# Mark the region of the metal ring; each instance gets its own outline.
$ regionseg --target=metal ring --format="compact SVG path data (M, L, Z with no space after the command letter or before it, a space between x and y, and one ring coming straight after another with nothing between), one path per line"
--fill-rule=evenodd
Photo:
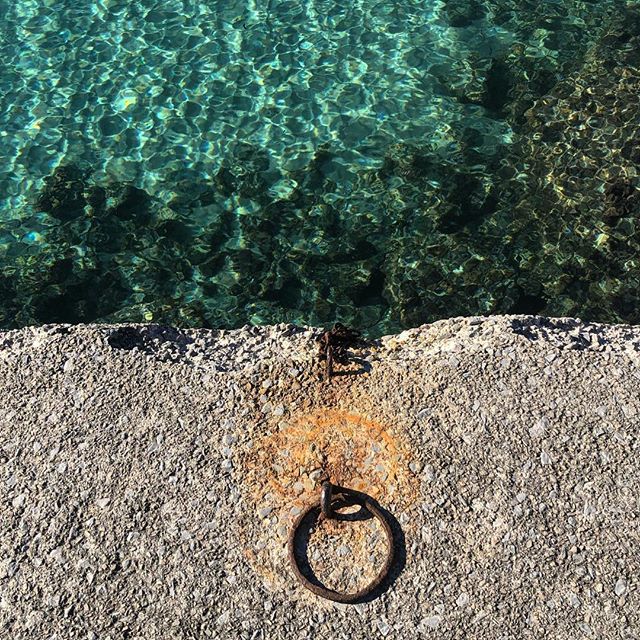
M388 549L386 561L375 579L363 589L354 593L341 593L310 581L301 571L295 553L295 542L297 533L302 522L311 512L316 511L322 513L322 498L316 503L312 504L302 511L296 520L290 532L288 542L288 556L296 577L307 589L319 596L338 603L353 604L362 600L379 588L389 573L394 561L395 542L391 525L382 511L376 504L374 500L365 494L334 486L335 492L331 497L331 503L342 498L352 504L360 504L380 522L386 534Z

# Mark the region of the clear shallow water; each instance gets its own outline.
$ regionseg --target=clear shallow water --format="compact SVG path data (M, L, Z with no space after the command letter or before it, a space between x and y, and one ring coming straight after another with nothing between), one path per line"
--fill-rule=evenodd
M637 159L634 154L638 119L635 46L639 32L635 10L625 2L397 1L315 1L299 4L273 0L201 3L182 1L138 2L0 1L0 51L4 63L0 75L0 327L34 323L145 320L203 327L286 321L322 324L340 320L377 334L456 314L514 312L569 314L610 321L640 321L637 310Z

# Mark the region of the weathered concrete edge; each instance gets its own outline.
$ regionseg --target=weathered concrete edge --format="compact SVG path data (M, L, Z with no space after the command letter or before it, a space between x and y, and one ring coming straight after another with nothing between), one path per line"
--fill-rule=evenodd
M598 323L565 316L558 317L531 315L490 315L486 316L457 316L436 321L371 340L371 346L376 352L410 348L413 344L429 351L445 351L484 342L483 337L486 332L494 338L496 328L521 335L526 339L550 343L559 348L594 351L640 353L640 325ZM106 340L118 332L139 331L140 343L122 347L128 350L148 350L151 344L177 343L182 347L194 340L194 347L197 351L223 348L225 360L232 356L227 347L242 344L247 351L264 350L271 340L291 337L295 343L304 336L308 343L319 336L324 329L318 327L283 323L271 325L247 325L232 329L212 329L179 327L154 323L82 323L76 324L61 323L57 324L31 325L18 329L0 330L0 353L8 348L13 352L40 346L52 335L73 333L75 336L97 334ZM171 361L187 360L194 365L193 354L182 348L172 354ZM315 356L315 350L304 354L297 349L294 359L307 361Z

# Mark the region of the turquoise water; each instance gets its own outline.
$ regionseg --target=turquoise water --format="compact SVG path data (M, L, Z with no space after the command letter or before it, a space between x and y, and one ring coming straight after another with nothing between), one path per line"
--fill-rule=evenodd
M311 0L302 4L273 0L98 2L61 0L0 1L0 247L0 327L52 322L151 321L188 326L224 326L283 321L324 324L338 320L376 335L452 315L521 312L574 315L594 320L638 322L639 166L638 44L640 21L630 2L443 0Z

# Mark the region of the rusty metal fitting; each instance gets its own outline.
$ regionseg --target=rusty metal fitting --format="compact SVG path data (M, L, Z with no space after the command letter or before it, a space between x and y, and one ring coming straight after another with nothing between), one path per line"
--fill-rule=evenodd
M333 489L332 483L328 480L323 481L321 486L320 501L321 514L324 519L332 519L332 510L331 506Z
M393 531L390 522L376 502L368 495L331 484L328 479L322 483L319 501L310 505L299 514L290 532L288 540L288 556L294 572L299 581L310 591L324 598L338 603L355 604L372 595L382 585L389 574L394 561L395 543ZM359 505L363 508L380 522L385 533L388 547L385 563L374 580L360 591L353 593L342 593L325 587L316 580L312 581L301 571L296 552L296 539L301 525L305 518L313 512L318 512L317 522L327 519L339 519L339 513L333 510L332 505L339 501L345 505Z

